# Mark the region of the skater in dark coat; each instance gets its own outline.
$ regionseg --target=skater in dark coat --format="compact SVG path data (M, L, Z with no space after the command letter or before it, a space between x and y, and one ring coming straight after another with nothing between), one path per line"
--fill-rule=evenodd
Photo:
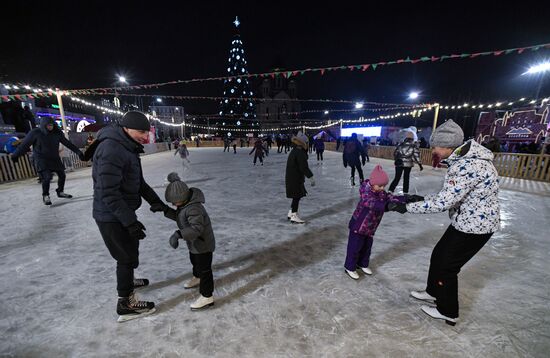
M119 125L106 127L99 132L96 140L85 155L93 155L93 163L92 174L94 190L93 215L103 239L111 255L117 262L116 272L118 297L117 310L120 322L146 315L154 312L154 302L139 301L134 293L134 288L148 285L148 279L134 279L134 271L139 265L139 241L145 238L145 227L138 219L136 213L142 202L142 197L150 204L152 211L163 211L168 208L149 185L144 181L139 154L144 152L142 144L148 140L150 126L149 121L143 113L135 111L125 113Z
M317 154L317 160L319 163L319 159L322 163L323 159L323 154L325 147L323 138L321 136L316 139L314 144L315 150Z
M315 185L313 174L309 168L307 160L308 158L308 138L303 134L300 131L297 136L292 138L292 142L296 145L289 154L287 161L285 180L287 198L292 199L291 208L288 213L287 218L293 223L298 223L302 224L306 222L298 217L298 208L300 199L308 194L304 184L306 176L311 182L311 186Z
M25 138L21 144L11 157L14 162L17 162L19 157L27 152L30 146L33 145L33 157L42 185L42 195L44 204L51 205L51 200L49 194L49 190L53 171L58 175L58 187L56 190L57 196L61 198L72 198L71 195L64 193L64 186L66 177L65 172L65 168L59 154L59 144L62 144L77 154L81 160L85 159L83 153L72 143L67 139L52 118L42 118L40 128L33 129Z
M257 159L259 159L262 166L263 166L263 158L265 150L262 143L261 139L258 139L255 143L253 148L249 154L250 155L255 152L255 155L253 160L253 164L256 165Z
M362 183L364 179L363 173L361 165L365 165L366 160L364 151L362 145L357 138L357 134L353 133L350 139L346 141L344 145L343 156L343 161L344 167L351 166L351 175L350 179L353 186L355 185L355 170L357 170L360 179L360 183Z
M403 192L408 194L409 188L409 183L410 173L415 162L419 167L422 172L423 167L419 159L419 150L416 144L413 142L414 138L414 134L408 131L405 140L396 147L394 154L395 162L395 175L394 179L390 185L389 190L392 194L401 179L401 175L404 174Z

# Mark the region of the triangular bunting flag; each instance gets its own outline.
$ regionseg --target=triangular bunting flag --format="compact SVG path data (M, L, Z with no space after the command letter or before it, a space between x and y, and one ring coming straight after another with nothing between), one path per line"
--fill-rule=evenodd
M525 48L519 48L518 50L518 54L520 54L524 52L525 50Z
M370 64L364 64L366 65L362 65L362 71L366 71L370 66Z
M320 71L322 76L323 75L325 71L325 69L321 69Z
M429 57L424 56L423 58L422 56L420 60L423 62L428 61L431 59Z
M480 53L473 53L475 54L471 54L470 57L470 58L474 58L480 56Z
M493 54L496 56L498 56L502 54L504 52L502 51L495 51Z
M393 61L387 63L389 64L398 63L402 63L406 60L400 59L396 61Z
M432 62L436 61L440 58L438 57L432 56L431 59Z
M409 56L405 59L405 62L412 62Z
M375 70L378 64L372 64L372 69Z

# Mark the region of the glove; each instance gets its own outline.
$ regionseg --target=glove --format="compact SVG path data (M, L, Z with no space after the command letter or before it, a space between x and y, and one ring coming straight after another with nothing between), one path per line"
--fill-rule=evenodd
M159 202L151 205L150 210L153 212L166 212L169 207L165 204L163 202Z
M146 229L142 223L138 221L137 221L127 227L127 229L131 237L141 240L145 238L146 236L145 232L143 231L146 230Z
M422 171L423 171L423 167L422 164L418 164L419 166L419 170Z
M310 183L313 188L315 185L315 181L313 177L310 178Z
M393 202L388 204L388 210L391 211L395 211L400 213L403 214L407 212L406 204L398 203L393 203Z
M12 155L10 155L10 157L13 162L13 163L17 163L19 159L19 157Z
M79 151L78 154L78 156L81 161L85 161L85 156L83 152L81 151Z
M171 236L169 239L169 243L172 248L177 249L179 245L179 239L183 238L182 237L180 232L178 231L180 230L176 230Z
M420 201L424 201L424 197L423 196L415 195L410 195L406 194L404 195L405 197L406 203L412 203Z

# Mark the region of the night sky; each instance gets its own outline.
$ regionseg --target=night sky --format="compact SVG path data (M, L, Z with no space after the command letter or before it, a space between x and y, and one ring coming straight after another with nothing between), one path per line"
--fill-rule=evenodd
M192 5L187 2L136 1L131 3L95 1L84 2L9 2L2 4L1 25L3 34L0 55L0 80L4 82L28 82L70 88L104 87L114 84L117 73L124 74L131 84L138 84L224 75L234 29L232 22L237 14L242 24L240 29L250 73L265 72L276 66L288 69L356 64L456 53L469 53L526 46L550 42L549 9L523 2L512 5L499 1L469 3L456 1L449 5L442 1L437 5L423 5L419 2L389 5L374 5L369 2L311 2L307 6L281 2L198 2ZM408 64L379 67L376 71L356 72L339 71L325 74L307 74L298 78L299 98L325 98L397 102L405 102L409 90L420 90L422 101L455 104L466 102L506 100L535 95L539 78L521 75L530 65L550 58L550 49L531 53L430 63ZM171 86L147 91L156 94L200 95L221 96L222 82ZM217 102L183 102L188 113L217 113ZM550 95L550 74L541 89L542 95ZM304 104L302 109L315 108ZM257 82L252 88L257 92Z

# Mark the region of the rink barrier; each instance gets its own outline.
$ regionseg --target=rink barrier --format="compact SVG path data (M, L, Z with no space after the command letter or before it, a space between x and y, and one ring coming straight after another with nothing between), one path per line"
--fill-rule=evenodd
M495 158L493 162L497 171L500 176L523 179L550 182L550 155L511 153L493 153ZM379 158L393 160L395 148L394 146L375 146L369 147L369 156ZM427 148L420 148L420 160L423 165L432 166L432 156L431 149ZM333 143L325 143L326 150L335 150L337 144ZM340 146L339 151L342 152L342 146Z
M19 159L17 163L13 163L7 154L0 154L0 184L3 183L32 178L37 177L37 173L31 159L29 154L22 155ZM85 162L80 160L77 154L65 148L64 152L69 152L64 156L60 156L66 168L66 171L70 171L91 166L91 161ZM145 152L144 155L146 155L168 150L167 143L157 143L153 144L145 144L144 147Z

